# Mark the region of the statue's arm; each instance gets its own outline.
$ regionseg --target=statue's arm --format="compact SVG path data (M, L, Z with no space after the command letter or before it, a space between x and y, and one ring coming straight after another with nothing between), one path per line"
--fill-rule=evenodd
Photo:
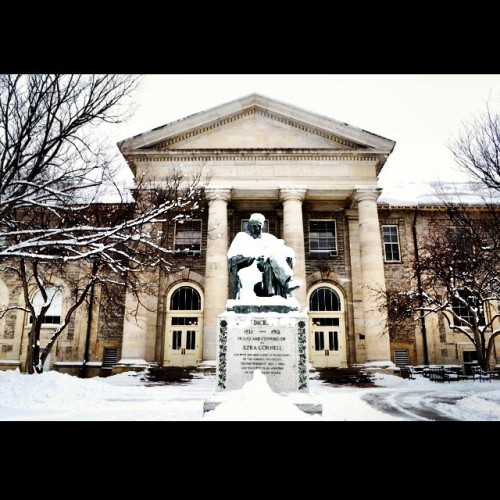
M233 273L237 273L241 269L250 266L254 262L255 258L253 257L246 257L240 254L228 258L228 263L229 271Z

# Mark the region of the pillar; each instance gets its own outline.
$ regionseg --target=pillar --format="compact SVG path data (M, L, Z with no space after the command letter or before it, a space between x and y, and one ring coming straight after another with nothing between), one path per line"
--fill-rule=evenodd
M302 281L301 286L292 293L299 303L301 309L306 307L306 299L307 295L306 286L305 259L304 234L303 225L302 205L306 192L306 187L285 187L280 189L280 198L283 204L283 237L285 244L293 248L295 253L296 263L293 270L294 274L292 279Z
M365 331L364 325L363 294L361 284L361 273L358 211L352 210L346 210L346 214L348 225L348 233L349 251L350 259L349 264L351 282L352 300L347 316L350 331L354 334L349 336L350 346L350 363L362 363L366 362L366 343L364 339Z
M228 242L228 218L227 205L231 197L231 189L207 189L206 195L208 200L208 229L207 238L204 307L204 323L203 356L204 360L216 360L218 320L218 315L226 309L226 303L228 296L229 277L227 260Z
M387 313L385 295L385 280L381 238L378 215L377 200L381 193L381 189L369 188L357 188L354 197L358 204L359 224L359 238L361 273L361 282L363 302L364 324L364 331L366 343L366 357L368 361L390 360L390 347L389 334L387 328Z
M125 309L123 333L121 358L118 364L143 364L154 361L154 345L156 337L156 313L157 297L151 295L140 291L139 300L131 291L127 290L125 300ZM151 280L158 279L153 274Z

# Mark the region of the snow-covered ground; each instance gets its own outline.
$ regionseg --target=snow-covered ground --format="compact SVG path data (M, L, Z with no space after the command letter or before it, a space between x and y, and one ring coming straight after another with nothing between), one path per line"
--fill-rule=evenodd
M314 378L310 380L310 394L276 394L271 391L264 376L256 371L253 379L240 391L216 392L216 380L213 374L202 375L186 384L150 385L133 371L106 378L81 379L52 371L32 376L15 371L1 371L0 376L0 421L156 421L269 420L352 421L429 420L500 421L500 381L484 382L463 381L440 384L418 376L416 381L383 374L376 374L376 387L363 388L350 386L334 387ZM298 410L294 403L302 402L321 403L323 408L322 416L307 414ZM203 414L203 403L210 400L222 400L215 410Z

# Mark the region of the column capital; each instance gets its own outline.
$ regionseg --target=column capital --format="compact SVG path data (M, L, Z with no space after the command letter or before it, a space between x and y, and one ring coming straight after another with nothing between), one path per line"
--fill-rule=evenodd
M345 212L346 216L348 220L358 220L359 218L359 214L357 210L351 209L346 209Z
M352 196L353 201L359 202L364 201L372 201L376 202L380 196L382 192L382 188L368 187L357 186Z
M211 188L207 188L205 191L205 196L208 201L221 200L228 202L231 200L231 188L220 188L215 187Z
M306 194L307 188L303 186L297 186L295 187L291 186L289 187L281 187L279 191L280 199L282 202L290 200L296 200L303 201Z

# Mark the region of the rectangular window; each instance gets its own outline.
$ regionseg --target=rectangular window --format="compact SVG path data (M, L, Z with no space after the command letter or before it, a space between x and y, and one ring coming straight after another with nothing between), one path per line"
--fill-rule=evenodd
M198 323L198 318L196 317L172 317L171 320L171 325L177 326L182 325L180 326L191 325L197 325Z
M57 324L57 325L61 323L61 318L62 317L58 316L45 315L43 319L43 324ZM29 323L32 324L33 322L33 318L30 314L29 319Z
M334 351L338 351L338 332L336 331L329 331L329 350Z
M477 363L477 352L475 351L463 351L463 357L464 363Z
M339 318L313 318L313 325L316 326L339 326Z
M323 351L324 349L324 332L320 331L316 331L315 334L315 351Z
M50 306L47 310L43 319L43 324L61 324L62 296L56 287L50 287L46 289L47 298L50 302ZM37 314L40 314L41 310L45 303L39 290L34 297L32 304ZM33 324L33 318L31 314L29 317L29 323Z
M242 219L241 224L241 231L246 232L249 220L250 219ZM269 221L266 219L265 218L264 224L262 230L263 233L268 233L269 231Z
M409 354L407 349L402 349L398 350L394 350L394 363L399 367L403 367L409 365Z
M176 223L175 234L175 250L181 252L185 255L193 257L199 256L201 252L202 220L190 220L182 223L178 222Z
M382 225L383 232L384 252L384 256L385 262L399 262L400 260L399 235L398 237L398 226L394 225Z
M195 350L196 338L196 331L187 331L186 346L186 350Z
M457 251L462 258L468 259L471 254L472 256L475 252L475 249L473 243L471 231L467 228L459 227L448 227L445 233L447 244L456 251Z
M172 349L175 350L180 350L181 348L182 331L178 330L174 330L172 333Z
M467 326L472 323L473 325L474 317L477 313L478 326L485 326L485 319L483 305L477 297L471 292L464 290L459 290L458 292L460 299L455 297L452 301L453 312L459 316L463 321L454 319L452 322L458 326Z
M336 221L332 220L309 220L309 249L310 257L316 259L326 259L337 256L336 225Z

